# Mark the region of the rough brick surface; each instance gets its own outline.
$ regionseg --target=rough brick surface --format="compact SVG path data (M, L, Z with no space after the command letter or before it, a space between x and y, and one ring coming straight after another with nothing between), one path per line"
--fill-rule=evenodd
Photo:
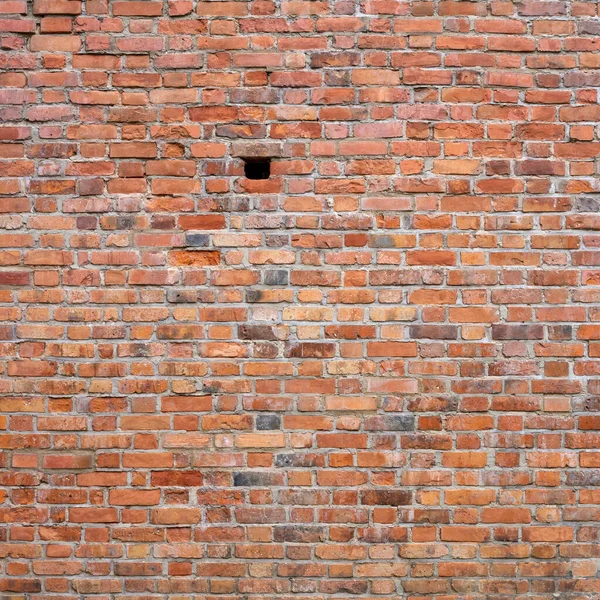
M600 597L597 570L600 510L600 138L600 23L596 1L265 0L239 1L0 0L0 521L0 592L10 599L228 600L353 598L467 600L523 598L588 600ZM242 158L271 157L270 179L246 180Z

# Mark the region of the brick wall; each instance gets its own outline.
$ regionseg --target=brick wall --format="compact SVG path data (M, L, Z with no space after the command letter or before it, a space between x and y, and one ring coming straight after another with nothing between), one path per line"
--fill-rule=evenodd
M467 600L522 598L587 600L599 597L600 441L600 249L599 154L600 21L595 1L266 0L238 1L1 0L0 5L0 523L0 590L7 598L155 600L379 598ZM271 158L269 179L246 179L244 159Z

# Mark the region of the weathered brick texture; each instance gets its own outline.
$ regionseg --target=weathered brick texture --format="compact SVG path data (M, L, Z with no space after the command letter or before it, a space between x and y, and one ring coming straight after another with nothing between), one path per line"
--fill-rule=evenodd
M0 0L0 592L7 598L129 600L321 600L325 598L476 600L600 598L600 200L599 162L600 20L596 1L230 0ZM243 158L271 157L270 179L246 179Z

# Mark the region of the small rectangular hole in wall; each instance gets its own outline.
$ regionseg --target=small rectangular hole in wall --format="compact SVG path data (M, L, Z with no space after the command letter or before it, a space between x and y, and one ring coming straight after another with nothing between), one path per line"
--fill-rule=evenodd
M262 180L270 178L270 170L271 158L244 158L244 173L246 178L253 180Z

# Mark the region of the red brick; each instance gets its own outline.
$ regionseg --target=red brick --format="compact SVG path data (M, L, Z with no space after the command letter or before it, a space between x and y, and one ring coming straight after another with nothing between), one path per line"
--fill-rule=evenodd
M34 0L33 5L33 11L34 15L53 14L63 14L76 15L81 14L82 9L81 6L81 1L75 0Z
M118 1L113 3L112 10L112 14L115 16L158 16L162 14L163 7L163 3L158 1L153 2L139 1Z
M109 493L109 502L113 505L117 506L121 505L130 506L141 506L156 505L159 503L161 494L159 490L128 490L112 489Z

